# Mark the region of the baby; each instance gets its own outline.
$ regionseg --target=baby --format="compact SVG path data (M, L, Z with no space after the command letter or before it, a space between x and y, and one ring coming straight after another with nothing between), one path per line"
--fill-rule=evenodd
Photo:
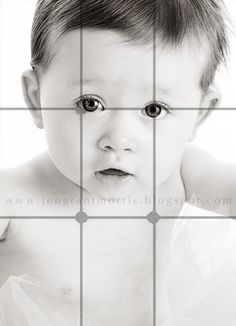
M235 167L219 162L201 150L189 144L194 138L198 128L220 102L220 94L214 87L214 76L219 65L224 61L228 46L227 36L222 7L219 0L174 0L170 1L138 0L83 0L39 0L34 19L32 33L32 69L23 73L22 80L24 98L37 127L45 130L49 150L18 168L1 170L1 215L6 217L21 216L74 216L82 208L89 216L145 216L155 208L160 216L178 216L185 201L189 202L195 197L194 205L219 214L234 215L236 211L235 201L236 195L234 178ZM86 300L87 310L100 325L152 326L152 231L146 219L135 221L88 221L87 239ZM79 255L79 244L75 247L78 228L73 220L36 220L11 221L12 225L9 229L15 236L4 242L3 257L15 257L1 275L2 284L7 275L18 275L24 272L39 277L64 293L72 306L79 300L79 268L75 262ZM178 224L173 220L159 221L157 278L158 282L157 315L158 325L201 325L197 311L194 317L188 317L195 304L214 289L213 282L207 291L196 282L196 271L191 268L190 259L185 247L187 242L181 232L186 222ZM47 241L53 240L49 251L55 259L39 246L46 229ZM173 290L180 284L185 295L182 301L179 296L179 288L169 300L167 289L170 285ZM27 246L31 257L39 255L41 263L40 271L24 252ZM21 205L6 198L33 198L30 204L26 200ZM214 198L230 198L227 205L219 205ZM198 222L189 222L201 239ZM201 319L203 323L214 324L219 320L219 316L214 319ZM188 290L191 284L194 295L190 301ZM217 230L222 230L223 226L224 220L217 223ZM62 252L61 245L62 238L68 248ZM22 249L12 252L13 242ZM205 224L205 230L213 230L213 224ZM94 278L93 268L97 271L97 284ZM219 241L219 232L213 241ZM183 263L186 267L186 275L183 271ZM227 263L233 261L229 256Z
M223 14L218 1L159 1L130 1L81 1L56 1L39 1L34 19L32 33L32 69L25 72L22 77L22 83L25 102L29 108L36 126L45 130L49 150L18 168L1 171L1 216L47 215L74 216L84 203L83 209L90 215L118 214L146 216L151 211L155 191L157 213L162 216L178 216L184 202L195 198L194 205L219 214L235 215L235 184L232 178L235 168L218 162L206 153L188 143L193 139L198 128L219 102L220 94L213 87L214 75L220 63L224 60L228 44ZM214 200L229 198L227 206ZM21 204L16 202L16 198L21 198ZM113 200L114 205L109 204L108 200Z

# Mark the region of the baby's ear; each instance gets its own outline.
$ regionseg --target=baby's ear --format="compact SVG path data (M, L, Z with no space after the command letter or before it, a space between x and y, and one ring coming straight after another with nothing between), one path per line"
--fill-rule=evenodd
M219 106L221 102L221 94L218 88L213 84L212 84L204 95L203 95L200 106L201 110L211 112ZM200 119L198 120L201 120L201 115L200 113ZM209 116L209 113L208 114Z
M208 118L212 111L218 107L221 101L221 94L216 86L212 85L204 95L201 101L198 118L191 136L189 140L190 141L194 140L195 137L198 129L207 118Z
M23 73L21 78L23 94L25 102L31 113L35 124L38 128L42 129L44 128L43 124L42 111L41 112L40 98L39 85L37 73L34 70L30 69L32 70L28 70Z

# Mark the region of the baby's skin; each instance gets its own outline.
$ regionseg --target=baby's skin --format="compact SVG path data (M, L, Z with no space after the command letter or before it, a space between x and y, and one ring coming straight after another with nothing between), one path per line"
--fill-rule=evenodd
M116 215L146 216L153 208L153 119L144 108L153 100L153 52L151 46L138 47L125 43L123 37L116 32L85 30L83 54L83 93L87 97L80 97L80 30L65 34L54 49L55 57L46 71L38 79L34 71L25 71L22 80L25 100L37 127L45 129L49 149L21 166L0 171L1 188L0 195L2 216L74 216L79 211L81 198L80 183L80 120L83 113L83 187L84 211L89 215L111 216ZM221 214L235 214L235 174L235 167L218 161L190 143L198 128L207 116L208 108L221 97L212 87L204 95L200 85L201 76L208 62L209 51L190 41L181 48L157 47L156 100L159 104L155 117L156 135L156 197L161 202L155 207L160 216L178 216L184 202L198 197L197 206ZM152 229L149 222L144 220L109 220L96 220L85 222L85 252L87 259L84 272L86 293L85 308L105 326L132 325L152 325L151 301L152 297ZM22 226L0 246L1 262L0 281L4 283L8 275L30 274L56 288L73 307L79 304L79 225L73 219L51 220L35 220L12 220L12 230L18 223ZM106 169L119 167L131 175L125 180L117 176L104 176L99 172ZM231 203L227 205L215 205L214 198L231 198ZM100 203L100 198L118 200L118 204ZM169 220L166 227L170 233L174 220ZM86 112L87 107L97 107L93 112ZM173 200L171 205L166 204L169 197ZM34 198L29 203L26 198Z

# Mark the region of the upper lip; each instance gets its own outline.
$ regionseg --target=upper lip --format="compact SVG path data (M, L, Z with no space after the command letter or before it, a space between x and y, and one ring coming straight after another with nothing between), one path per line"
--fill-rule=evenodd
M133 175L133 171L131 171L125 167L120 164L116 163L110 163L108 164L107 164L103 166L96 171L96 172L100 172L108 169L117 169L122 171L128 174L129 174Z

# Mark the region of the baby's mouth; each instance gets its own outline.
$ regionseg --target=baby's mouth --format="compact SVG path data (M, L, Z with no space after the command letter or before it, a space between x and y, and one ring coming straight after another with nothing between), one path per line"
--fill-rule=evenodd
M109 168L107 169L95 172L95 175L97 179L101 184L106 185L106 184L110 185L114 185L119 186L117 185L122 184L128 182L134 175L126 171L119 169L113 168Z
M108 168L110 169L101 170L103 171L98 171L98 173L99 173L106 176L106 175L111 176L109 175L116 176L126 176L131 175L131 174L119 169L113 168Z

